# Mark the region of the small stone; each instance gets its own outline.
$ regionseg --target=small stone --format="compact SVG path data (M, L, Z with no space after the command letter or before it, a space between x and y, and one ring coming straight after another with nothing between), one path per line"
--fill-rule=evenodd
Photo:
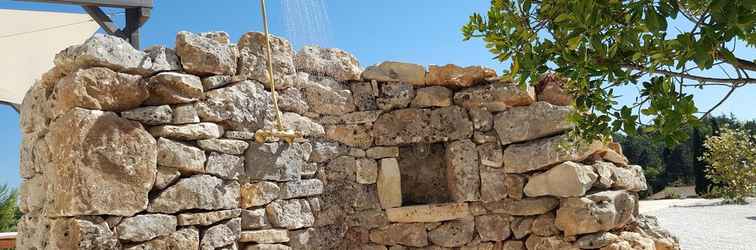
M198 34L199 36L211 39L219 43L219 44L228 45L230 42L229 34L223 31L213 31L211 32L203 32Z
M556 235L560 233L559 229L554 225L555 216L553 212L543 214L539 215L533 221L531 230L533 234L540 236L546 237Z
M153 191L157 191L162 190L171 185L177 180L178 180L180 176L180 172L178 169L171 167L159 166L157 169L156 179L155 183L153 187Z
M478 154L480 159L480 163L484 166L492 167L494 168L498 168L502 167L503 161L502 150L501 146L497 143L485 143L487 144L478 145L477 148Z
M468 111L475 130L480 131L489 131L493 128L494 122L492 113L485 109L481 108L470 108Z
M376 183L378 176L378 165L375 160L362 158L357 160L355 172L356 178L357 183L364 184L372 184Z
M510 187L505 184L507 184L505 181L508 174L502 169L497 169L484 166L480 168L481 190L481 201L488 202L496 201L501 200L508 197Z
M366 127L359 125L336 125L334 126L329 126L326 131L326 138L340 142L350 146L362 148L366 148L372 145L373 139L370 132Z
M496 73L495 70L479 66L460 67L452 64L448 64L444 66L430 65L427 77L427 85L436 85L447 86L455 88L461 88L473 86L485 82L486 78L496 77Z
M361 112L355 112L347 114L340 116L340 120L347 124L361 124L372 123L376 121L382 112L383 111L363 111Z
M493 84L482 85L465 89L455 93L453 100L455 104L468 108L483 108L491 112L496 112L503 111L509 108L517 106L525 106L529 105L535 101L534 91L532 87L528 87L524 91L518 86L511 83L491 83Z
M237 66L236 54L230 46L220 43L214 39L205 37L185 31L181 31L176 36L176 53L180 59L184 70L193 74L202 75L235 75Z
M196 140L218 138L223 134L223 128L213 123L196 123L198 124L176 125L163 125L150 128L150 133L156 137L164 137L179 140Z
M478 157L475 144L469 140L465 139L448 144L445 157L447 164L447 173L448 187L451 195L454 200L459 202L466 201L476 201L480 199L480 179Z
M599 141L595 141L589 144L585 143L576 143L565 145L567 148L559 146L566 144L568 140L566 134L557 136L536 140L520 144L509 145L503 152L504 162L504 167L508 173L522 173L542 169L549 166L566 161L572 161L579 162L596 152L604 149L603 143Z
M312 150L312 146L308 143L298 143L288 144L283 142L262 143L251 143L245 155L246 175L253 180L288 181L300 179L300 174L306 163Z
M288 232L287 230L275 229L265 229L267 230L245 231L241 232L240 242L252 242L268 244L275 243L284 243L289 241Z
M559 200L553 197L540 197L536 198L525 198L521 200L515 200L509 199L493 202L483 203L486 209L494 213L503 213L518 216L526 216L543 214L559 206Z
M303 199L294 199L290 200L277 200L266 206L266 212L271 223L274 227L290 229L296 229L313 226L315 219L308 202Z
M205 172L209 174L217 176L224 179L231 180L238 180L244 173L244 159L238 156L214 152L211 152L207 160L205 168Z
M236 155L240 155L244 153L249 146L247 142L241 140L229 139L206 139L197 141L197 145L201 148L209 151L222 153Z
M326 162L338 156L346 154L348 150L346 146L342 145L337 142L321 140L313 140L312 143L312 152L310 156L310 160L316 162Z
M254 245L250 245L245 248L245 250L291 250L292 248L286 245L278 244L258 244Z
M318 179L308 179L306 180L292 181L281 184L281 193L279 197L281 199L287 199L312 196L318 195L323 193L323 183Z
M280 192L280 188L273 182L262 181L255 183L246 183L241 186L241 192L240 190L241 197L240 206L243 208L247 208L266 205L272 201L278 198Z
M287 128L295 130L300 132L306 137L322 137L325 133L323 126L313 121L309 118L300 115L296 113L288 112L282 114L282 118L283 122Z
M362 71L356 58L351 54L345 51L335 48L321 48L317 46L305 46L294 56L294 61L297 71L301 71L316 75L323 75L332 77L339 81L359 80Z
M293 112L299 114L303 114L307 112L310 108L304 97L302 92L296 88L288 88L279 92L278 104L280 109L285 112Z
M118 225L116 229L119 239L123 240L139 242L150 240L159 236L168 235L176 231L177 222L176 217L168 215L156 214L145 214L127 218L126 218Z
M612 162L620 166L624 166L628 165L629 162L627 158L623 155L614 151L610 149L605 151L601 154L602 159L606 160L607 161Z
M167 105L162 105L160 106L152 106L142 107L126 111L121 112L121 117L131 120L138 121L144 124L151 125L159 125L171 123L173 116L173 110Z
M494 127L498 135L502 145L531 140L557 134L572 128L574 125L566 119L572 112L571 107L558 106L554 106L545 102L537 102L531 106L518 107L514 107L503 112L497 114L494 119Z
M638 233L634 232L621 232L619 238L630 243L631 246L636 249L656 249L654 240Z
M235 82L242 79L233 79L236 78L229 75L213 75L211 76L205 77L201 79L201 82L204 90L207 91L225 86L231 83Z
M443 107L450 106L452 102L452 91L447 88L439 86L433 86L417 89L416 94L410 106L413 107L425 108L428 107Z
M200 173L205 172L205 167L206 157L204 152L200 149L179 142L164 138L159 138L157 143L158 147L157 154L157 163L162 166L172 167L184 172L193 173Z
M246 210L241 210L241 214L242 222L241 227L246 230L251 229L258 229L265 228L271 226L267 218L265 208L258 208L260 209Z
M613 183L613 171L614 165L610 163L601 161L596 161L592 166L594 170L598 177L596 181L593 186L598 188L607 189L611 187Z
M569 198L562 201L559 209L557 210L555 222L556 226L568 236L605 231L620 227L631 221L637 204L636 198L626 191L604 191L581 197Z
M376 102L378 107L383 110L389 110L394 109L405 108L408 106L415 96L415 91L412 85L405 83L387 83L382 85L381 86L381 95L377 98Z
M425 85L425 80L426 72L424 67L420 65L407 63L386 61L378 65L369 66L362 73L362 78L366 80L374 80L384 82L402 82L420 86Z
M505 241L503 244L502 250L526 250L526 246L525 245L522 241L512 240L507 240L509 241Z
M401 206L402 199L401 188L401 178L399 170L398 162L396 158L385 158L381 159L379 173L378 172L377 184L378 194L381 206L384 209Z
M177 215L177 224L180 226L191 226L195 225L208 226L216 223L221 221L239 217L241 213L241 209L233 209L229 210L225 210L207 212L189 213L183 213Z
M535 88L536 93L538 101L542 101L547 102L553 105L564 106L569 106L573 99L564 89L564 84L566 83L567 79L564 78L555 73L547 73L542 75L537 84Z
M182 69L181 63L178 58L174 49L170 48L160 45L154 45L143 50L151 60L152 64L149 70L153 72L176 71L181 71Z
M494 143L498 143L498 137L494 131L480 132L482 131L474 131L473 137L473 141L477 144Z
M389 221L406 223L411 222L437 222L468 218L472 216L471 212L467 203L447 203L443 204L436 204L422 205L406 206L386 209L386 213Z
M517 216L519 217L514 217L510 225L512 231L514 235L514 238L518 239L522 239L526 236L531 233L532 226L533 220L534 222L534 217L530 216L525 217L521 217Z
M617 189L628 190L633 192L637 192L642 190L646 190L647 188L646 180L641 167L636 165L632 165L628 168L616 167L611 167L612 173L612 182L613 180L612 188Z
M310 178L314 176L317 173L318 169L318 164L313 162L308 162L301 170L301 176L303 177Z
M310 228L297 230L289 231L289 246L294 249L306 249L309 247L319 246L318 245L320 239L317 234L316 229Z
M241 228L240 226L241 222L241 218L236 218L228 221L224 223L218 224L211 227L204 231L200 243L200 249L219 249L222 247L231 245L238 241L240 237Z
M247 141L251 140L255 140L255 134L254 132L240 131L225 131L224 136L225 138L239 140L243 140Z
M399 148L397 147L371 147L373 148L369 148L366 152L366 156L370 158L376 159L387 158L394 158L399 157Z
M199 123L200 119L196 110L193 104L182 104L174 106L174 111L173 118L171 124L182 124Z
M38 238L41 242L24 242L23 238L19 238L18 247L22 247L29 243L50 249L120 249L121 247L116 236L105 221L98 217L84 219L64 218L56 219L44 224L40 225L45 227L45 234L44 238ZM23 237L23 233L18 236ZM40 243L45 245L41 246Z
M615 242L619 241L621 239L617 235L607 232L598 232L600 233L595 233L584 235L578 238L575 244L578 247L582 249L598 249L606 246Z
M366 151L358 148L351 148L349 151L349 155L357 158L361 158L366 156Z
M525 194L530 197L542 196L573 197L583 196L592 186L597 179L598 175L593 172L593 167L568 161L560 164L542 173L536 174L531 176L524 188Z
M154 76L149 79L149 84L150 96L146 103L155 105L166 104L178 104L194 102L200 99L204 96L202 84L200 78L196 76L188 74L184 74L173 72L163 72Z
M345 89L336 89L316 84L303 88L303 93L307 102L310 107L310 111L320 114L339 115L352 112L356 109L352 95L350 91Z
M571 250L579 250L578 248L573 246L562 238L557 236L548 237L530 236L525 242L527 249L548 249Z
M475 221L476 229L478 232L482 241L501 241L507 239L511 234L509 224L511 220L510 216L502 214L492 214L488 215L475 216Z
M371 230L369 235L370 241L376 243L384 245L396 245L400 244L405 246L418 247L423 247L428 246L428 234L423 223L395 223Z
M160 193L151 201L147 211L153 213L175 213L181 211L197 209L211 210L228 209L237 208L239 199L239 186L238 182L232 181L224 181L221 179L207 175L195 175L190 177L181 179L175 184L169 187Z
M147 250L170 249L199 249L199 243L200 239L198 230L194 228L184 228L166 236L158 237L154 239L140 244L125 248L127 250Z
M434 229L428 233L429 239L433 244L445 247L459 247L465 245L473 239L475 231L475 221L471 218L446 222Z
M355 82L350 85L351 90L353 97L354 103L359 111L363 111L374 110L378 109L376 100L379 95L379 90L377 82L373 81L369 82Z

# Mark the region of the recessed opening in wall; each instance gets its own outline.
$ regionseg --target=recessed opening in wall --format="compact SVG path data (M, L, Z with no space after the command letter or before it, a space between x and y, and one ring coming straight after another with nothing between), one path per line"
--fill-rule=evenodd
M443 143L438 143L434 144L417 144L400 147L398 163L401 176L402 206L423 204L444 203L452 201L447 184L445 152L446 148Z

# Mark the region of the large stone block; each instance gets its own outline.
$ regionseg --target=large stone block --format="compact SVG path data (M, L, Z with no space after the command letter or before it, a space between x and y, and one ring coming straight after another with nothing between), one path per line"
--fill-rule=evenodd
M270 90L268 73L267 58L266 37L264 33L258 32L246 32L239 40L237 44L239 52L239 75L243 75L250 79L262 82ZM276 82L276 88L284 88L292 85L291 78L285 77L296 73L294 62L294 52L289 41L277 36L270 35L269 39L271 47L271 53L274 74L273 78Z
M240 155L244 153L249 146L249 144L243 140L227 139L206 139L197 141L197 145L201 148L205 150L222 153L236 155Z
M525 106L529 105L535 101L534 91L532 87L528 87L524 90L515 84L507 83L491 83L493 84L482 85L465 89L454 94L453 100L455 104L468 108L484 108L492 112L504 111L509 108L517 106Z
M555 73L547 73L542 75L538 81L538 83L535 88L538 101L542 101L550 103L554 105L564 106L568 106L573 101L573 97L569 95L564 88L564 84L568 81L564 78Z
M402 200L401 181L401 177L397 160L394 158L383 158L380 163L380 168L378 174L377 183L378 195L381 205L384 209L401 206Z
M308 143L297 143L289 144L282 142L274 142L272 143L252 143L246 153L245 165L247 176L254 180L290 181L300 179L300 173L307 163L308 158L312 151L312 146Z
M154 105L190 103L199 100L204 96L203 87L200 78L194 75L171 72L162 72L150 78L149 83L150 96L146 103Z
M125 248L127 250L148 250L171 249L199 249L199 243L200 239L198 230L190 227L179 230L167 236L159 237L152 240Z
M153 45L143 50L151 60L151 66L148 71L154 72L177 71L181 71L182 67L181 63L176 53L175 49L166 47L161 45Z
M496 77L496 73L495 70L479 66L474 66L462 67L452 64L448 64L443 66L431 65L430 64L427 76L427 85L439 85L457 88L461 88L473 86L485 82L486 78Z
M322 182L318 179L308 179L306 180L292 181L281 184L281 193L279 197L282 199L287 199L312 196L318 195L322 193L324 187Z
M111 215L130 216L147 208L148 194L155 182L157 155L157 149L155 139L145 131L141 124L118 117L115 113L89 110L76 108L66 113L51 124L49 135L50 145L57 145L52 150L52 171L46 173L50 193L47 197L56 197L48 200L47 215L52 217L65 216L96 215L106 214Z
M237 67L237 54L234 49L213 39L202 36L185 31L177 32L176 39L176 53L180 59L184 70L193 74L202 75L235 75Z
M530 140L558 134L575 126L567 120L568 116L572 111L570 107L552 105L545 102L537 102L529 106L514 107L503 112L497 114L494 119L494 127L498 135L502 145Z
M216 224L207 229L203 232L202 237L200 241L200 249L206 250L213 249L236 249L234 248L224 248L230 245L232 246L236 242L240 239L241 227L241 218L236 218L227 221L223 223Z
M445 107L451 105L452 94L453 94L451 90L447 88L439 86L433 86L417 89L415 96L411 104L411 107L425 108L428 107Z
M176 231L177 221L175 216L160 214L143 214L123 219L116 228L116 230L119 239L135 242L143 242L161 236L168 235Z
M483 204L486 209L494 213L503 213L518 216L526 216L543 214L548 212L559 206L559 200L554 197L547 197L530 198L526 198L519 200L508 199L492 202L485 203Z
M369 129L364 126L360 125L334 125L328 127L326 131L326 138L340 142L350 146L361 148L366 148L371 146L373 142L373 138L371 134Z
M447 203L443 204L438 204L420 205L391 208L386 209L386 214L389 221L406 223L413 222L437 222L453 220L471 217L472 215L467 203Z
M623 226L633 218L633 214L637 205L637 201L635 197L626 191L603 191L582 197L569 198L562 201L559 209L557 210L555 223L558 228L563 231L566 236L571 236L602 231L606 231Z
M223 128L217 124L204 122L206 123L201 123L181 125L166 125L151 127L149 131L154 137L162 137L179 140L198 140L219 138L224 132Z
M370 82L357 82L350 84L350 88L353 96L354 104L356 105L357 109L361 111L374 110L378 109L376 99L379 95L379 89L378 84L375 80Z
M566 161L582 161L592 154L599 151L605 150L604 144L599 141L595 141L591 143L568 143L568 139L567 135L560 135L532 141L520 144L510 145L503 151L504 165L504 169L509 173L524 173L545 168L552 165Z
M211 152L208 157L205 167L205 173L213 175L221 178L227 180L237 180L244 175L245 170L244 167L244 159L239 156L220 153L215 152Z
M159 125L171 123L173 116L173 111L169 105L162 105L160 106L151 106L141 107L126 111L121 112L121 117L132 120L138 121L144 124L149 125Z
M352 94L349 90L345 89L331 87L318 84L313 84L303 88L303 93L307 102L310 107L310 111L320 114L339 115L351 112L356 109Z
M272 121L275 115L273 111L270 93L264 90L263 86L259 83L252 81L241 81L230 86L213 90L206 92L206 99L195 103L195 107L201 120L206 121L216 122L231 130L244 131L253 132L264 127Z
M189 210L211 210L230 209L237 208L239 204L239 193L240 187L238 182L234 181L227 181L208 175L195 175L180 180L157 195L151 202L147 211L154 213L174 213Z
M45 238L48 242L44 249L120 249L121 245L118 240L115 234L109 227L108 223L99 218L95 217L90 219L62 218L53 220L49 226L49 233Z
M243 208L247 208L265 205L278 198L280 193L280 189L278 185L273 182L261 181L262 182L250 183L246 183L241 186L241 197L240 206Z
M195 147L187 145L183 143L164 138L159 138L157 145L157 162L160 166L171 167L183 172L190 173L201 173L205 172L205 165L206 159L205 152Z
M192 226L190 225L209 226L215 224L221 221L239 217L242 210L238 209L231 209L229 210L223 210L207 212L187 213L178 214L176 217L177 219L177 225L182 226Z
M373 135L375 138L375 144L380 145L398 145L418 143L431 143L457 140L471 137L473 132L472 123L469 119L466 111L458 106L451 106L432 110L424 109L414 109L414 108L398 110L382 114L374 124L373 129Z
M73 72L78 69L82 68L99 67L105 67L116 71L146 75L152 74L152 59L145 53L135 49L127 42L116 36L100 34L96 34L80 45L74 45L67 48L56 55L54 61L55 65L63 69L68 72Z
M482 241L501 241L507 239L511 235L510 224L511 218L509 215L501 214L488 214L486 215L476 216L475 219L476 229L478 232Z
M468 201L476 201L480 199L480 186L481 182L478 157L475 144L468 140L460 140L448 144L446 152L447 172L447 183L452 199L459 202Z
M351 54L340 49L334 48L321 48L317 46L305 46L294 56L294 63L297 70L316 75L323 75L332 77L339 81L359 80L362 70L357 59Z
M367 67L362 73L362 78L366 80L373 80L385 82L402 82L420 86L425 85L426 72L423 66L415 64L398 62L387 61L379 64Z
M469 218L445 222L439 226L433 229L429 233L429 239L433 244L445 247L460 247L473 240L475 229L475 222L472 217Z
M407 83L403 83L386 83L381 86L381 95L376 99L377 105L380 109L384 110L388 110L404 108L408 106L415 96L415 91L412 85Z
M558 165L542 173L536 174L530 177L524 188L525 194L530 197L541 196L574 197L582 196L592 187L598 176L593 170L592 166L568 161Z
M282 243L287 242L290 240L288 236L288 231L279 229L265 229L267 230L245 231L241 232L240 242L245 242L268 243L266 244L275 243Z
M291 200L277 200L266 206L266 211L271 224L275 227L279 228L296 229L313 226L315 220L312 209L307 201L303 199L293 199Z
M144 102L149 96L147 89L147 84L143 81L141 76L122 73L118 73L107 68L98 67L98 68L81 69L59 80L55 86L51 98L51 106L55 117L59 116L75 107L97 110L114 111L122 111L135 108Z
M396 223L371 230L369 237L372 242L385 245L401 245L415 247L424 247L428 245L428 234L423 223Z

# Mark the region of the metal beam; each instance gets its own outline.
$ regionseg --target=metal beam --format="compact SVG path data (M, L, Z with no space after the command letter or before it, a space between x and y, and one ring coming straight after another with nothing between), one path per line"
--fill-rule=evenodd
M49 3L66 4L88 6L106 7L119 8L135 8L139 7L146 8L153 8L153 0L15 0L17 1L36 2Z
M118 27L107 14L104 13L99 7L93 6L81 6L100 26L104 30L109 34L118 36L121 31L120 31Z

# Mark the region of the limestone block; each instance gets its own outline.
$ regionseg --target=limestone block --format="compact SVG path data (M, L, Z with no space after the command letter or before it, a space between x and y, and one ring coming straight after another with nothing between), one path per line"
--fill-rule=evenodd
M310 107L310 111L320 114L339 115L351 112L356 109L351 91L344 89L332 88L316 84L303 88L303 93L307 102Z
M120 249L121 245L118 240L114 232L109 228L107 223L103 220L97 217L90 219L60 218L52 220L49 226L49 233L45 238L48 242L45 249Z
M204 151L192 146L187 145L183 143L164 138L159 138L157 145L157 163L161 166L172 167L180 171L191 173L201 173L205 172L205 167L206 157Z
M244 153L249 146L249 143L241 140L229 139L206 139L197 141L197 145L201 148L205 150L222 153L236 155L240 155Z
M217 224L205 230L200 241L200 249L222 249L222 247L232 245L240 239L241 227L241 218L236 218L227 221L223 223Z
M371 230L369 235L370 241L376 243L384 245L396 245L400 244L405 246L418 247L423 247L428 246L428 234L423 223L395 223Z
M446 152L447 172L448 187L453 200L460 202L465 201L476 201L480 199L480 184L481 184L479 168L478 157L475 144L468 140L460 140L448 144Z
M373 135L375 139L375 144L383 146L388 146L419 143L431 143L458 140L471 137L472 133L472 123L469 119L466 111L458 106L451 106L432 110L411 108L398 110L382 114L374 124L373 129Z
M510 225L513 235L514 239L522 239L526 236L530 234L532 229L532 225L534 221L534 216L527 216L523 217L521 216L513 217Z
M479 66L474 66L462 67L452 64L448 64L443 66L431 65L430 64L427 76L427 85L437 85L448 86L454 88L461 88L473 86L485 82L486 78L496 77L496 73L495 70Z
M381 85L381 94L376 100L377 105L380 109L384 110L388 110L404 108L408 106L415 96L415 91L412 85L407 83L403 83L388 83Z
M265 208L260 208L258 209L246 210L242 210L241 213L242 222L241 226L243 230L254 229L259 229L269 227L270 223L267 218Z
M121 117L131 120L137 121L147 125L159 125L171 123L173 119L173 111L170 106L166 105L159 106L153 106L141 107L121 112Z
M499 201L483 203L486 209L494 213L503 213L518 216L526 216L543 214L559 206L559 200L554 197L547 197L530 198L526 198L519 200L507 199Z
M279 228L296 229L313 226L315 219L308 202L303 199L294 199L290 200L277 200L266 206L267 215L270 221L272 226Z
M223 135L224 129L220 126L213 123L204 122L204 123L189 124L183 125L167 125L157 126L150 128L150 133L156 137L163 137L178 140L197 140L217 138Z
M340 142L350 146L362 148L366 148L372 145L373 139L369 129L364 126L360 125L335 125L327 127L326 132L326 138Z
M568 161L560 164L542 173L536 174L531 176L524 188L525 194L530 197L542 196L573 197L577 197L582 196L592 187L598 176L590 165L585 165L578 163Z
M297 71L301 71L316 75L323 75L332 77L339 81L359 80L362 70L357 59L350 53L336 48L321 48L317 46L305 46L294 56L294 61Z
M542 101L547 102L554 105L562 106L566 106L570 105L573 99L564 89L564 85L567 79L563 78L559 76L555 73L547 73L542 75L538 82L536 86L536 93L538 101Z
M221 178L227 180L237 180L244 175L244 159L239 156L219 153L215 152L211 152L207 160L205 167L205 173L213 175Z
M574 125L567 120L568 116L573 110L568 107L551 105L545 102L537 102L529 106L514 107L503 112L497 114L494 119L494 127L498 135L502 145L536 139L557 134L572 128Z
M366 152L366 156L370 158L376 159L387 158L394 158L399 157L399 148L397 147L370 147Z
M637 202L635 197L626 191L603 191L582 197L570 198L563 200L556 214L555 224L567 236L605 231L623 226L632 219Z
M278 198L280 193L280 189L278 185L273 182L262 181L255 183L246 183L241 186L241 192L240 190L241 199L240 206L243 208L247 208L265 205Z
M324 187L323 183L318 179L308 179L306 180L292 181L281 184L280 193L279 199L287 199L304 197L313 196L317 195L322 194Z
M266 37L264 33L260 32L246 32L239 40L237 44L239 52L239 75L245 76L249 79L264 83L267 89L270 89L267 61ZM277 84L276 88L283 89L294 84L292 80L286 76L296 74L294 62L294 52L289 41L277 36L270 35L269 40L271 45L273 68L273 78Z
M147 84L143 81L141 76L115 72L107 68L98 67L78 70L64 77L58 81L53 90L51 97L51 106L54 117L59 116L75 107L97 110L112 111L122 111L132 109L138 107L149 97L149 93L147 89Z
M443 107L450 106L452 102L452 91L447 88L439 86L431 86L417 89L415 96L410 105L412 107L424 108L431 107Z
M181 229L169 235L155 238L155 239L142 243L125 248L127 250L147 250L170 249L199 249L199 232L196 228L187 228Z
M573 246L569 243L565 241L562 237L555 236L547 237L533 236L528 238L525 242L527 249L549 249L572 250L579 250L579 248Z
M174 106L174 111L173 118L171 124L180 124L199 123L200 119L196 109L193 104L189 103L190 104L180 104Z
M149 91L150 95L147 103L152 105L175 104L189 103L201 99L204 95L202 84L200 78L194 75L171 72L163 72L154 76L149 79Z
M587 234L580 237L576 241L575 245L581 249L598 249L619 241L620 240L619 236L609 232L599 232L597 233Z
M268 229L264 230L246 231L241 232L240 242L252 242L268 244L275 243L284 243L289 241L288 232L287 230L275 229Z
M273 121L274 117L270 93L264 90L263 86L259 83L252 81L242 81L229 86L209 91L205 93L206 99L195 103L195 107L201 120L204 121L216 122L231 130L253 132L264 127L267 121Z
M367 67L362 73L362 78L366 80L373 80L385 82L403 82L418 86L425 85L426 72L423 66L415 64L398 62L387 61L379 64Z
M143 214L123 219L116 228L116 230L119 239L128 241L141 242L149 240L161 236L168 235L176 231L177 221L175 216L160 214Z
M247 176L254 180L290 181L300 179L300 174L306 163L312 150L312 146L308 143L298 143L288 144L284 142L275 142L271 143L251 143L245 155L245 165Z
M376 183L378 176L378 164L376 160L363 158L357 160L355 167L355 171L356 179L357 183L364 184L371 184Z
M374 81L369 82L356 82L351 84L350 86L353 97L354 103L356 105L357 109L361 111L374 110L378 109L376 98L380 95L379 91L378 83Z
M523 91L519 86L509 83L493 83L469 88L456 92L453 98L454 104L462 106L466 108L483 108L489 111L494 112L504 111L509 108L517 106L525 106L529 105L535 101L534 91L532 87L528 87Z
M337 142L322 140L312 140L312 152L310 156L310 160L316 162L326 162L338 156L346 154L349 151L346 146L342 145Z
M380 167L377 180L378 197L382 208L386 209L401 206L402 199L401 182L401 176L399 170L398 161L394 158L385 158L380 160Z
M550 213L543 214L536 216L533 221L531 230L533 234L546 237L549 236L557 235L561 232L558 229L555 224L555 216L553 212L548 212Z
M296 113L289 112L285 112L282 116L283 122L287 129L291 129L302 132L303 136L308 137L322 137L325 133L323 126L313 121L309 118L300 115ZM269 126L272 127L273 125Z
M494 124L493 116L491 112L485 109L479 107L477 108L469 108L468 111L470 118L473 123L474 129L480 131L489 131L493 128Z
M394 222L408 223L411 222L437 222L453 220L471 217L472 215L467 203L446 203L444 204L434 204L409 206L390 208L386 209L386 213L389 221Z
M355 112L342 115L339 117L342 122L346 124L371 124L376 121L382 112L382 111L378 110L373 111L367 111Z
M510 216L503 214L488 214L488 215L475 216L475 223L476 229L479 234L482 241L501 241L507 239L511 235L511 231L509 225L511 220Z
M613 184L613 172L614 165L610 163L601 161L596 161L592 166L595 173L599 176L594 184L594 188L595 187L606 189L610 188Z
M175 213L181 211L196 209L210 210L231 209L238 207L239 203L239 184L235 181L227 181L208 175L195 175L190 177L181 179L175 184L169 187L160 193L151 201L147 211L153 213Z
M285 112L293 112L299 114L303 114L307 112L310 108L304 97L304 96L301 90L296 88L288 88L279 92L278 103L280 109Z
M465 245L473 239L475 231L475 221L471 218L464 219L445 222L428 233L429 239L433 244L445 247L459 247Z
M190 73L200 75L235 75L237 66L237 54L234 49L213 39L201 36L185 31L177 32L176 39L176 53L180 59L184 70Z
M176 216L177 220L177 225L182 226L193 226L191 225L207 226L215 224L218 222L230 219L239 217L242 210L238 209L232 209L228 210L223 210L206 212L186 213L179 214Z
M579 143L575 146L570 146L576 144L567 144L567 135L560 135L536 140L520 144L510 145L503 151L504 163L504 167L508 173L523 173L541 169L559 163L566 161L582 161L592 154L596 152L604 150L604 144L598 141L590 143ZM563 145L567 147L559 147Z
M116 71L144 75L148 75L152 73L152 59L145 53L135 49L127 42L116 36L101 34L95 34L80 45L73 45L55 55L54 64L67 72L73 72L80 68L105 67Z

